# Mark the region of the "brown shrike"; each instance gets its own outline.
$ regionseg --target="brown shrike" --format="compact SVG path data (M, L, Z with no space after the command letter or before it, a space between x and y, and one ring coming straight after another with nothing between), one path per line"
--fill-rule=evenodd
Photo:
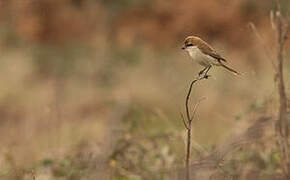
M200 38L195 36L190 36L185 39L182 49L187 51L193 60L194 60L199 64L205 68L199 72L199 76L201 76L205 71L204 77L206 78L210 77L207 74L212 66L219 66L223 67L229 71L236 75L241 75L240 73L233 69L225 65L226 61L226 59L221 56L208 44Z

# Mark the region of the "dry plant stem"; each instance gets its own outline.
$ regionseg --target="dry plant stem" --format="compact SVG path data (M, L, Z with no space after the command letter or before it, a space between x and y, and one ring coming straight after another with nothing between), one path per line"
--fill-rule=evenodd
M289 28L289 20L286 25L286 29L285 30L284 25L282 17L280 13L280 9L279 7L276 13L276 21L275 23L276 27L275 29L277 33L277 42L278 46L277 53L277 71L275 75L275 80L276 82L279 95L279 110L278 119L275 125L277 137L277 141L280 149L281 157L281 167L285 176L286 180L290 178L288 163L289 163L288 146L288 133L287 116L286 118L287 110L287 98L285 88L283 73L283 65L284 59L283 55L285 42L287 40L287 36Z
M269 60L275 71L276 73L277 69L277 68L274 62L273 51L268 47L267 46L262 36L257 29L255 25L251 22L250 21L249 26L253 32L256 37L258 41L261 45L266 54L267 59ZM272 17L272 15L270 16ZM270 19L272 20L272 18Z
M204 98L199 99L199 100L195 105L193 109L192 116L190 112L189 102L193 86L195 83L203 79L208 79L204 76L200 77L198 77L191 81L190 85L186 98L185 102L186 116L186 121L182 113L181 114L182 119L185 127L187 131L187 138L186 157L186 180L190 180L190 170L189 172L190 164L191 145L191 144L192 122L196 111L198 106L200 103Z
M287 30L283 31L283 24L281 16L278 16L277 21L278 44L278 52L277 56L278 64L278 70L276 75L277 79L277 84L279 92L280 107L279 108L279 115L278 120L276 126L278 134L278 142L280 147L281 155L281 165L287 180L288 179L290 178L288 163L289 163L288 144L288 129L286 116L287 110L287 98L285 90L284 80L283 73L283 63L284 59L283 54L285 42L287 39L287 35L289 28L289 21L287 22L286 29Z

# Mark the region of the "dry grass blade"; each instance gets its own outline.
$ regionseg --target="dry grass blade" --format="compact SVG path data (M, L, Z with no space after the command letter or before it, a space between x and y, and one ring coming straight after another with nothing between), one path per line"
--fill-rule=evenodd
M192 121L194 119L196 112L197 109L201 102L207 98L203 97L202 98L201 97L195 105L193 109L193 113L190 119Z
M262 46L267 58L271 64L275 71L276 73L277 69L277 65L273 62L275 62L274 59L274 58L272 54L274 54L274 53L266 44L263 38L259 32L258 31L255 25L251 22L250 21L249 26L250 28L253 32L256 37L256 38L261 45ZM274 24L271 23L273 27L275 27Z

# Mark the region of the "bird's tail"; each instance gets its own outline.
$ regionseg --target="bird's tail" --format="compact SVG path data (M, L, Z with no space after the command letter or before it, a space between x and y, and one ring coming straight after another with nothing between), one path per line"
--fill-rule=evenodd
M222 63L219 64L226 69L234 74L234 75L241 76L242 74L235 70L229 67Z

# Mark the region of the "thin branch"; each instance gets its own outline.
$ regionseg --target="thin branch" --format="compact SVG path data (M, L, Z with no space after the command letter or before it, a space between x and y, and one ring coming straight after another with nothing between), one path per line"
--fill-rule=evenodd
M189 128L185 121L183 114L180 112L181 117L183 122L186 129L188 130Z
M190 121L191 117L189 110L190 109L189 106L189 101L192 90L193 85L198 81L205 79L207 79L203 76L201 77L197 77L196 79L192 80L191 84L190 85L189 90L187 94L185 103L186 109L186 113L188 121L189 119Z
M286 20L286 24L285 31L283 35L283 44L285 44L285 42L288 38L288 35L290 27L290 23L289 16Z
M276 0L277 8L278 11L276 12L281 12L281 7L280 0Z
M196 112L197 109L201 102L202 101L206 99L207 98L203 97L202 98L201 97L195 105L193 109L193 113L190 119L192 121L195 116Z
M276 31L275 20L275 15L272 9L270 12L270 20L271 26L273 31Z
M288 37L289 27L290 22L288 18L286 19L286 23L284 18L281 14L281 9L280 0L276 0L277 6L277 10L275 14L276 15L275 20L275 26L277 41L277 52L276 56L277 60L277 70L275 74L275 79L279 97L279 106L278 119L275 124L276 140L279 147L280 152L281 156L280 165L284 175L285 179L290 179L290 170L288 164L289 164L288 141L288 135L289 131L287 123L287 98L283 73L284 51L285 43Z
M200 103L204 98L201 98L195 105L191 116L189 105L189 102L192 90L194 84L199 81L205 79L207 79L207 77L203 76L198 76L198 77L191 81L188 92L186 98L185 102L186 116L187 123L186 124L185 119L181 113L183 122L187 130L187 135L186 160L186 180L190 180L190 170L189 172L190 164L191 144L191 134L192 128L191 124L198 106Z

